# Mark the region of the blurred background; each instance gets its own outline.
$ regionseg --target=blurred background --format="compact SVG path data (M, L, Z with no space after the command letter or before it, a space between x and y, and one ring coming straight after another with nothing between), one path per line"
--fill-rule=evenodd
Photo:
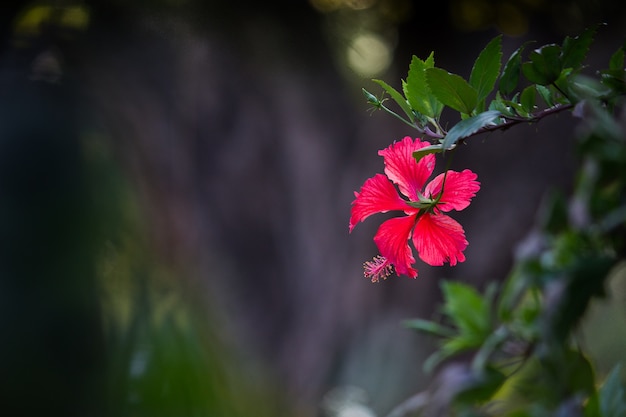
M350 203L364 180L384 168L376 151L413 132L387 115L369 112L360 88L380 93L371 79L380 78L399 89L413 54L425 59L434 50L436 65L466 77L476 56L491 38L503 33L504 60L525 41L556 42L603 21L589 60L602 67L624 40L626 6L618 1L452 0L424 3L407 0L213 1L188 0L60 1L5 3L1 6L0 85L0 364L0 409L4 415L227 416L297 416L382 415L429 383L420 366L434 346L401 326L404 318L432 318L440 298L439 281L447 277L482 286L507 275L517 244L531 229L541 200L554 189L566 193L572 188L576 157L571 139L575 126L565 114L539 124L471 139L456 157L453 168L477 171L483 188L468 209L454 216L463 224L469 243L466 262L454 268L418 266L419 278L394 277L375 285L363 277L362 262L377 254L372 238L383 217L372 218L348 235Z

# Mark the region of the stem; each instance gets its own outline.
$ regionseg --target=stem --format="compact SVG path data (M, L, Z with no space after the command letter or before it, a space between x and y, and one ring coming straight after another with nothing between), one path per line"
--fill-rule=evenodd
M444 137L445 135L445 133L436 119L431 117L427 117L427 119L431 125L432 124L435 127L437 136L438 135L440 135L440 137Z
M503 117L508 120L504 123L498 125L486 126L471 134L466 137L462 139L465 140L473 136L479 135L479 134L491 132L499 130L505 130L513 126L524 122L529 123L536 123L545 117L554 114L573 108L575 104L567 104L553 107L542 111L536 114L530 119L514 118Z
M447 178L447 174L451 165L454 154L453 152L448 159L445 169L444 173L444 177L442 182L441 191L436 200L439 202L439 200L443 194L446 180Z
M556 83L557 82L553 82L551 85L555 87L561 94L571 102L572 101L569 97Z
M423 131L413 123L412 123L396 113L381 103L380 108L398 119L408 125L416 129L422 133L423 133Z

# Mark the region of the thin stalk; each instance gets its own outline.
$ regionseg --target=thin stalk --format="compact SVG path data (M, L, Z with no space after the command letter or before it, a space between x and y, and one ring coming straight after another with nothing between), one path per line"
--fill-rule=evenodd
M385 111L398 119L404 123L416 129L421 133L423 133L423 130L421 129L413 123L412 123L401 116L381 103L379 106L379 108Z

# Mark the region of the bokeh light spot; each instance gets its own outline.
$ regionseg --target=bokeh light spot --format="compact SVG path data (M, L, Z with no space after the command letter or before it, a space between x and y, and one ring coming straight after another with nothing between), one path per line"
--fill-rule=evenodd
M359 75L365 78L373 77L382 73L388 68L391 63L392 58L391 47L388 42L381 37L373 33L363 32L356 35L347 50L347 63L350 68Z
M362 10L367 9L375 5L377 0L344 0L345 5L350 8L354 10Z
M318 11L324 13L328 13L336 10L342 6L344 0L309 0L310 4Z

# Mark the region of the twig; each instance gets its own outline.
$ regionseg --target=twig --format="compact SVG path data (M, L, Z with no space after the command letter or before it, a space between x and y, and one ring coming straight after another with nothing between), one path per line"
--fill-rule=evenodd
M521 118L510 118L503 116L507 121L501 124L489 126L484 127L473 133L463 138L463 140L467 139L473 136L494 131L501 130L506 130L515 125L522 123L536 123L545 117L554 114L573 108L575 106L572 104L568 104L566 105L556 106L542 111L536 114L531 118L527 119Z

